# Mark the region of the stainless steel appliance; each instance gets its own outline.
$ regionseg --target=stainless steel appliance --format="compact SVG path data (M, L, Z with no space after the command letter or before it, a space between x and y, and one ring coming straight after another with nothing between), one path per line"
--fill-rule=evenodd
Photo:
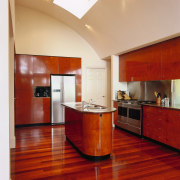
M75 102L76 100L76 92L75 88L76 80L75 75L51 75L51 123L54 124L62 124L65 122L64 119L64 108L61 104L61 103L68 102Z
M128 100L123 100L118 103L118 119L117 123L118 127L120 127L127 130L137 134L140 135L142 135L142 105L146 103L156 103L153 101L146 101Z

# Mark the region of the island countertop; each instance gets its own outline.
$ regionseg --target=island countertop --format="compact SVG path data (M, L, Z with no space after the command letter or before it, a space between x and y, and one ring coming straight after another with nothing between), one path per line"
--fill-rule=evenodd
M106 107L101 106L97 105L90 105L90 107L87 107L83 108L82 102L71 102L69 103L62 103L61 105L65 106L78 111L84 113L108 113L116 111L116 108ZM96 108L96 107L100 107L101 108Z
M112 153L112 114L114 110L115 112L115 108L95 109L94 109L82 108L83 104L81 103L65 103L61 104L65 107L65 132L67 140L75 147L80 152L88 158L95 159L95 160L100 159L109 158L111 153ZM101 107L103 106L94 105L95 108L97 107ZM92 103L89 107L93 107Z

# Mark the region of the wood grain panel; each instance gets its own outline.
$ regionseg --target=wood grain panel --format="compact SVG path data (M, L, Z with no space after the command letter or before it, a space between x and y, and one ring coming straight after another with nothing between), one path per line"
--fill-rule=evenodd
M33 104L32 100L33 92L33 87L34 83L33 82L33 58L32 56L20 55L16 55L15 58L15 124L17 125L28 124L33 118L32 104Z
M102 179L106 180L131 179L137 180L138 179L158 180L163 179L179 179L180 175L180 156L179 152L169 149L168 148L145 139L143 139L126 132L119 129L113 129L112 144L112 151L111 158L99 162L95 162L84 159L68 142L65 137L65 128L62 126L42 126L36 127L16 128L16 148L11 150L11 180L19 179L21 180L34 179L53 179L64 180L81 179L92 180L96 179L100 180Z
M91 113L82 113L77 111L70 108L65 107L65 129L66 135L70 140L83 154L91 156L104 156L110 154L112 150L112 113L97 114Z
M161 142L166 144L167 142L167 119L166 110L161 108L157 108L145 106L143 106L143 135L145 136Z
M178 149L180 149L180 111L170 110L168 110L167 113L168 118L167 129L167 144Z
M15 124L17 125L30 124L31 121L32 123L33 117L33 113L32 104L33 106L32 96L26 96L26 95L23 91L21 94L19 90L20 96L21 97L16 97L15 102Z
M50 122L50 104L49 100L45 99L34 99L33 95L35 86L50 86L50 74L76 74L76 98L77 102L81 102L81 58L59 57L44 56L26 55L16 55L15 60L15 98L18 100L15 102L16 110L15 114L16 118L17 125L22 124L28 124L45 123ZM28 114L28 116L25 120L25 118Z
M153 45L137 50L124 54L119 56L119 81L142 81L157 80L161 80L180 79L180 37L179 37L169 40Z
M149 52L149 54L147 58L148 58L149 65L148 66L148 80L161 80L162 78L162 65L161 61L162 57L161 59L162 44L157 44L152 46L151 46L147 49Z
M100 115L101 114L88 113L84 113L83 116L82 131L83 131L82 135L83 135L82 139L83 153L87 155L94 156L102 156L106 155L111 154L112 150L112 113L104 113Z
M50 74L58 74L59 72L59 62L58 57L42 56L34 56L33 70L34 82L34 86L50 86Z
M162 51L162 79L166 80L171 79L176 79L177 71L180 66L179 62L176 61L175 48L175 41L174 39L172 40L166 41L161 45L163 46ZM177 73L179 74L179 72ZM180 71L180 68L179 69ZM180 77L179 75L178 76Z
M31 121L31 124L50 123L50 98L38 98L34 97L33 100L33 106L32 104L33 112L33 121Z

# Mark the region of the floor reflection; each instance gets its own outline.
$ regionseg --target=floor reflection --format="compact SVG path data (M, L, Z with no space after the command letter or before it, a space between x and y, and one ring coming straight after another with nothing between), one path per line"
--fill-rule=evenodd
M65 134L65 130L63 125L57 126L47 126L16 128L16 148L11 150L11 179L25 180L30 179L64 179L68 180L75 179L95 180L118 179L166 179L171 178L178 179L180 176L180 154L177 152L157 144L145 139L143 139L118 129L113 130L113 151L109 159L98 161L97 162L88 160L82 157L69 143L66 139Z

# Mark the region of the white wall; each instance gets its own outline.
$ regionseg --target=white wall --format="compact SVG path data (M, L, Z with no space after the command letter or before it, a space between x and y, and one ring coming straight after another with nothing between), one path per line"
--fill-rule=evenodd
M8 63L8 16L8 1L6 0L1 0L0 3L0 13L1 11L0 20L0 28L1 26L0 33L0 55L1 53L0 62L0 86L1 84L0 93L0 116L1 114L0 123L0 178L5 180L7 179L8 180L9 178L9 127L9 100L8 102L9 96L9 88L8 84L9 80Z
M116 91L120 90L125 91L127 90L127 83L125 82L119 82L119 56L112 55L111 58L111 100L114 100L116 99L116 95L115 97ZM114 103L112 101L110 102Z
M10 133L10 148L15 148L15 131L14 114L14 38L13 27L12 14L13 13L9 12L9 113Z
M16 52L18 54L46 55L55 56L78 57L82 57L82 99L86 101L86 94L85 89L86 83L86 68L90 67L93 68L106 68L106 61L101 60L87 42L71 29L69 27L53 18L42 13L31 9L20 6L16 6L16 32L15 36Z
M80 34L83 38L87 40L99 55L101 58L108 57L112 55L116 55L125 51L126 51L153 43L155 41L160 41L170 36L174 36L180 35L180 9L179 11L180 4L180 0L99 0L85 16L80 20L61 8L52 5L45 0L16 0L16 2L23 4L47 13L66 23L70 27ZM84 27L85 23L91 26L91 30Z
M180 79L176 80L173 80L173 92L172 97L173 95L172 99L173 97L172 102L173 100L172 104L179 105L180 105Z

